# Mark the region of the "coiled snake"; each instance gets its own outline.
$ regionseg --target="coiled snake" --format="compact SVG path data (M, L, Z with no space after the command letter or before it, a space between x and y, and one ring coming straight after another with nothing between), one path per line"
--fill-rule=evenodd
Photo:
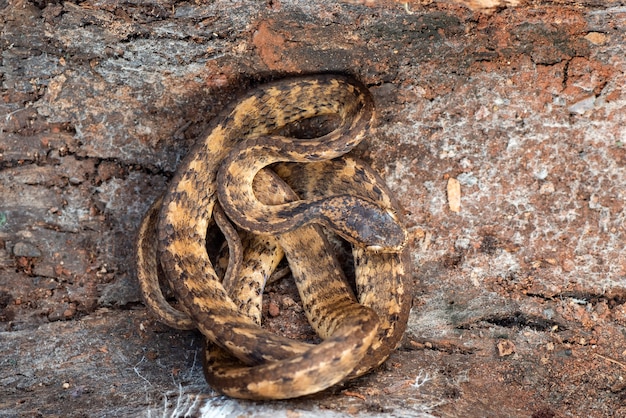
M405 329L411 301L405 278L408 267L405 232L398 218L398 206L381 178L363 162L347 157L340 158L363 139L374 119L373 101L366 87L346 76L319 75L282 80L262 85L231 104L214 119L205 137L195 145L176 173L164 197L153 204L140 226L137 242L137 274L147 306L166 324L181 329L198 328L208 341L203 364L208 383L229 396L251 399L286 399L317 392L343 380L361 375L382 363L398 343ZM285 253L299 291L307 318L324 342L314 345L295 341L268 332L260 326L260 304L264 283ZM322 225L353 244L357 300L327 242ZM213 220L220 227L229 245L229 263L224 279L219 278L206 251L207 230ZM283 136L289 127L315 117L335 117L339 125L324 135L310 139ZM164 299L158 280L159 263L182 311L175 309ZM228 218L239 227L237 231Z

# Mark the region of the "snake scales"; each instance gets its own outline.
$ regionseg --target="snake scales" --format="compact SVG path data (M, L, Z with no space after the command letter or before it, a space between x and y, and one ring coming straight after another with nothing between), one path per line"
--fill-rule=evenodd
M317 392L343 380L362 375L383 362L398 343L404 331L410 306L410 297L405 279L408 263L406 235L397 217L398 207L381 178L363 162L343 156L365 137L374 119L374 103L367 88L349 77L336 75L319 75L282 80L262 85L228 106L213 120L206 135L195 145L176 173L165 195L151 206L139 229L136 250L137 275L146 304L165 324L182 329L198 328L207 339L203 362L206 379L213 387L230 396L250 399L286 399ZM298 288L307 318L323 341L318 345L294 341L267 331L260 326L262 289L284 253ZM353 245L357 294L356 298L325 236L322 226L344 238ZM225 276L220 279L206 251L207 230L213 221L218 225L228 242L229 258ZM339 123L326 134L309 139L285 136L291 126L316 117L334 117ZM159 266L182 310L175 309L165 300L158 281Z

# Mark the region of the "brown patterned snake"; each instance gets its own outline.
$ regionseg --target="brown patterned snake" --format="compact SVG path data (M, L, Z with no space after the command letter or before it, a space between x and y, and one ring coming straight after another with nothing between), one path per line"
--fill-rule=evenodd
M373 103L367 88L345 76L320 75L284 80L260 86L230 105L214 120L207 135L193 149L182 164L163 199L152 206L140 227L137 245L137 273L146 302L162 321L177 328L199 328L210 344L205 356L205 376L215 388L230 396L253 399L285 399L320 391L348 377L361 375L384 361L400 340L406 324L410 302L404 279L406 267L405 234L396 217L397 208L380 178L360 162L349 159L325 161L343 155L361 141L374 118ZM259 326L259 304L264 280L282 255L285 251L310 323L324 341L316 346L273 335ZM319 225L324 225L354 244L358 302L355 298L327 244ZM223 281L217 276L204 247L212 215L229 241L230 267ZM336 116L340 124L325 135L310 140L280 137L281 130L297 122L320 116ZM168 306L158 285L157 268L159 262L171 289L184 312ZM245 247L216 205L218 191L226 212L240 227L253 233ZM264 167L275 161L321 161L309 164L277 166L280 177ZM221 166L220 182L215 181Z

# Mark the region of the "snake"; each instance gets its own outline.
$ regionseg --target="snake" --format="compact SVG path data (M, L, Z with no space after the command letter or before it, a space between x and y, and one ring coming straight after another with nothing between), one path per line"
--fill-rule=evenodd
M182 329L198 328L207 339L204 363L206 379L220 391L230 396L249 399L286 399L317 392L347 378L358 376L383 363L404 333L410 301L405 280L407 261L404 231L382 180L356 164L363 179L362 196L355 196L350 187L326 181L325 187L331 196L306 189L306 182L288 184L265 166L277 161L306 161L309 171L333 168L326 161L344 155L363 139L374 119L373 101L367 88L348 76L325 74L281 80L257 87L229 105L213 120L206 134L192 149L174 176L166 193L151 206L140 226L136 247L137 274L146 304L165 324ZM248 284L265 280L267 273L259 273L260 256L249 251L247 259L235 229L228 226L221 208L242 229L259 236L272 269L282 252L286 253L310 322L325 341L316 345L298 342L270 333L259 326L258 300L260 285L248 286L255 297L241 297L241 277L257 276L258 280L248 279ZM323 237L323 225L354 244L358 302L346 282ZM216 222L227 237L231 254L227 276L223 281L218 277L206 251L207 230L211 222ZM312 139L291 138L280 135L281 130L300 121L327 115L337 116L340 125L328 133ZM170 306L161 293L158 280L159 266L180 305L179 310ZM252 185L259 178L275 192L265 192L265 201L282 193L282 201L270 203L258 201ZM346 178L349 159L333 166L338 178ZM297 177L287 174L298 170L284 166L284 178ZM300 190L308 199L302 199L290 187ZM287 155L280 156L280 149L287 150Z

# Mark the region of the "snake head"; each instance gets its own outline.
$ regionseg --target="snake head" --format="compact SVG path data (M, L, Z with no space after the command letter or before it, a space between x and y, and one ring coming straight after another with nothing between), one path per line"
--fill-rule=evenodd
M407 233L391 209L381 207L371 200L362 197L347 195L340 195L327 200L323 206L327 206L322 211L324 218L324 224L341 236L356 246L363 247L367 250L379 252L400 252L406 244Z

